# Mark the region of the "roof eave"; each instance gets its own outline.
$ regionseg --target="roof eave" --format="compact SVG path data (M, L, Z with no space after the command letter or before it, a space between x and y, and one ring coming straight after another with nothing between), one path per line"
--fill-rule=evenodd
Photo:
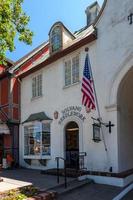
M27 76L32 73L33 73L50 64L65 56L70 53L78 49L87 44L92 42L97 39L97 33L96 28L91 34L79 41L78 41L65 49L61 50L63 51L58 52L55 54L51 56L43 62L38 65L37 65L33 68L32 68L29 70L17 76L21 79Z
M42 51L40 50L49 45L49 42L46 42L42 44L41 45L30 52L15 63L14 64L14 65L11 70L14 69L12 70L17 70L20 66L21 68L22 63L23 64L37 53L40 51Z

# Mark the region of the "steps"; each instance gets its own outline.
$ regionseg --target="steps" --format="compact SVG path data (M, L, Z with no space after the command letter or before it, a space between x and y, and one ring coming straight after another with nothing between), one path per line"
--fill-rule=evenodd
M46 192L51 193L56 193L58 196L63 195L66 193L68 193L72 191L85 186L86 185L93 183L93 181L89 179L82 180L78 180L78 177L82 177L82 176L87 174L86 171L82 170L81 172L81 170L69 169L67 167L66 173L67 171L67 177L73 177L74 179L68 182L67 183L67 188L65 188L65 184L64 183L48 189L44 191L42 191L42 193ZM48 169L50 170L41 171L41 174L54 175L58 176L57 175L57 169ZM59 176L64 176L64 169L59 169Z
M67 168L66 171L67 177L71 177L76 178L80 176L88 174L87 173L87 172L83 170L79 170L71 169ZM57 175L57 169L55 168L52 169L44 170L41 171L41 174L53 175ZM64 169L59 169L59 176L64 176Z
M92 181L88 179L81 181L79 181L76 179L71 182L69 182L67 188L64 187L64 184L61 186L54 188L53 187L54 191L55 191L59 194L57 195L60 195L70 192L74 190L82 187L88 184L92 183Z
M67 188L66 189L64 184L60 184L54 187L48 189L44 191L41 191L42 193L47 192L51 192L51 193L53 192L59 194L57 195L62 195L66 193L70 192L74 190L82 187L88 184L90 184L94 181L87 179L80 181L78 179L74 179L74 180L68 182L67 184Z

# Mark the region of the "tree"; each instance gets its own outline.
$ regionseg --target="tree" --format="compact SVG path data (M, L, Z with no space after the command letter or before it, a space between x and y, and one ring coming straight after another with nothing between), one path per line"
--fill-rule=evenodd
M22 41L27 44L32 44L32 42L33 32L28 28L28 24L30 19L30 17L26 15L22 8L22 4L24 0L0 0L0 62L3 62L5 59L5 55L8 49L10 52L14 51L15 47L14 42L15 37L17 36L20 41Z

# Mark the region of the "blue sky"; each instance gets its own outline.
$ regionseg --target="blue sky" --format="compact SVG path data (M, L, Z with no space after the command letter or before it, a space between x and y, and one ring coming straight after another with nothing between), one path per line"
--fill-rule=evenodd
M43 0L25 0L23 6L24 11L30 16L30 21L29 25L30 29L34 32L33 42L31 46L25 44L21 42L21 43L16 40L15 43L16 49L15 51L11 53L7 53L7 57L15 61L17 60L38 46L43 42L48 40L48 34L51 27L56 21L62 21L67 28L72 32L74 32L79 29L85 26L86 24L86 19L85 10L87 6L88 6L95 1L93 0ZM98 0L98 4L102 5L103 1L104 0Z

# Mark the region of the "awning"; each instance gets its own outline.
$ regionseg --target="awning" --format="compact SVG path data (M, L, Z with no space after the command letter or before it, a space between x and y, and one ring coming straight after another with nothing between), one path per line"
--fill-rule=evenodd
M23 123L25 123L35 121L39 121L48 120L52 120L52 119L48 117L45 113L46 112L38 112L40 113L35 113L30 115Z
M6 123L0 123L0 134L10 134L10 131Z

